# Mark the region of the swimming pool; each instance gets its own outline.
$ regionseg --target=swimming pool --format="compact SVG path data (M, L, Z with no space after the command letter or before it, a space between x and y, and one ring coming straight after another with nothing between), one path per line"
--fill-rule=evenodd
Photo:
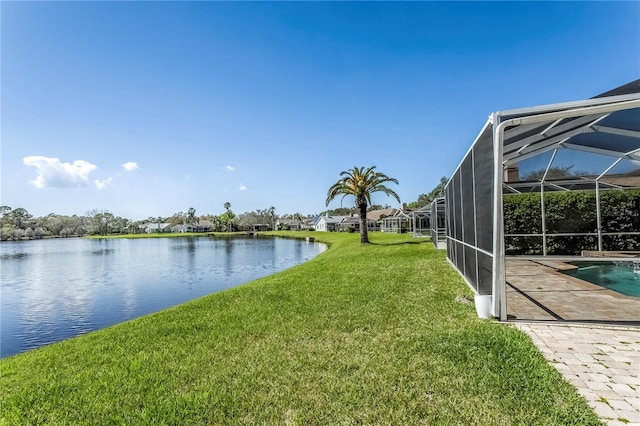
M578 267L579 269L563 271L566 274L617 292L629 296L636 297L640 297L640 269L637 263L635 267L632 261L614 262L610 261L596 262L584 262L579 261L569 263Z

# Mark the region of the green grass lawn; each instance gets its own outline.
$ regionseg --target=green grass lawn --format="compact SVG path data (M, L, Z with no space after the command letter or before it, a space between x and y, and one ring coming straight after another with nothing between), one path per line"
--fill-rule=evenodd
M9 425L49 423L54 424L356 424L414 425L419 424L504 425L599 424L597 417L573 388L544 359L526 335L509 326L477 318L472 304L462 303L472 293L446 261L444 251L436 251L428 240L413 240L405 235L371 234L372 245L360 246L358 234L283 232L270 234L312 237L332 245L328 251L297 267L233 288L170 309L0 361L1 423Z

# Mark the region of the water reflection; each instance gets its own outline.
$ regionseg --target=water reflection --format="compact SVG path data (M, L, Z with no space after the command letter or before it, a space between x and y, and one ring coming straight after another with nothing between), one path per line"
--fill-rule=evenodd
M232 272L233 258L232 259L233 253L233 246L229 238L225 238L222 240L224 243L225 256L224 259L224 271L226 276L231 276Z
M311 244L300 241L266 238L195 238L186 237L130 240L45 240L0 244L2 253L0 272L1 293L0 320L2 327L0 353L2 357L104 327L261 277L292 266L315 256L327 248L321 244Z
M19 260L27 257L30 255L27 253L0 253L0 260Z
M184 251L191 252L195 251L196 247L196 237L181 237L179 238L175 238L171 239L170 246L172 250L179 251Z

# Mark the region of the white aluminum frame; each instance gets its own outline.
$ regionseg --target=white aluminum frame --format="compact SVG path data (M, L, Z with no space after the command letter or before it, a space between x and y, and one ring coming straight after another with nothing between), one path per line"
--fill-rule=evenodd
M640 92L630 94L597 98L581 101L539 106L492 113L480 132L452 175L456 174L476 144L488 131L492 132L494 170L493 189L493 253L489 253L477 247L472 248L477 252L482 252L492 257L492 315L502 320L506 320L506 289L503 203L502 201L505 167L544 152L564 148L607 155L618 159L596 179L596 190L599 196L599 180L623 158L640 160L640 148L627 152L619 152L603 147L589 147L571 143L571 138L582 133L601 132L640 139L640 132L631 130L600 126L600 122L611 114L620 111L640 108ZM508 151L505 155L505 133L509 132L509 139L525 134L543 123L551 123L536 135L529 136L516 143L512 142L508 145ZM601 220L598 213L598 229L600 248L602 239ZM448 239L467 246L471 245L447 235ZM560 124L564 119L577 119L568 123ZM540 185L544 185L546 173ZM550 167L553 157L546 170Z

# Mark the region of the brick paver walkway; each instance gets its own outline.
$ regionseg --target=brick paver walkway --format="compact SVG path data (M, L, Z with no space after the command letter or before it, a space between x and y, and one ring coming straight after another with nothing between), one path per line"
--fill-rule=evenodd
M507 262L507 306L508 318L520 329L527 333L545 357L563 376L569 383L573 384L602 420L611 425L640 425L640 298L623 295L563 274L562 270L571 266L562 262L545 259L530 260L510 258Z
M516 326L528 334L545 357L563 376L569 383L573 384L602 420L609 425L633 425L640 426L640 328L607 327L603 326L569 324L561 322L537 323L515 322Z

